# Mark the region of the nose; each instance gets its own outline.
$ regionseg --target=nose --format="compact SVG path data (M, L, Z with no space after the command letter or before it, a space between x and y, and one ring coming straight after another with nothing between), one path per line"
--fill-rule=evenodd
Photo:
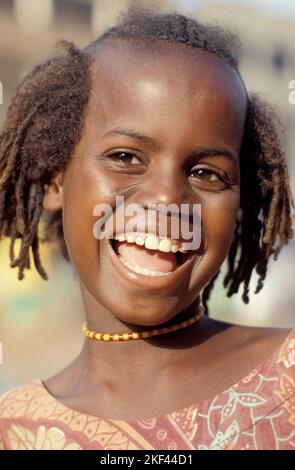
M191 236L194 225L197 219L196 208L194 204L198 203L195 196L190 189L185 171L180 168L180 164L175 163L170 165L163 165L162 170L158 164L158 170L145 177L143 182L133 196L132 201L144 208L155 213L150 217L157 217L157 214L162 217L157 218L158 231L161 230L162 222L168 231L168 236L171 236L171 232L175 229L177 234L184 230L189 230L189 234L187 238Z
M184 172L176 165L167 169L167 166L161 169L158 166L158 171L154 170L151 174L147 176L139 191L136 195L136 202L146 207L150 204L162 204L166 206L171 205L176 205L179 209L182 204L193 202L190 199L187 181L187 177Z
M184 236L186 240L190 240L194 235L194 229L200 225L198 209L195 204L199 205L195 195L190 186L186 172L176 158L172 161L167 160L149 172L144 175L142 181L128 202L138 204L145 209L149 211L150 216L149 223L152 219L158 233L162 230L167 230L168 237L171 237L171 233L174 233L176 238Z

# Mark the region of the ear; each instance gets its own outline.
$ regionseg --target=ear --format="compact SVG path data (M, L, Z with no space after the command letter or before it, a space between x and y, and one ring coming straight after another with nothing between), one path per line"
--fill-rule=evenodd
M59 173L55 175L52 179L50 183L44 185L45 194L43 200L43 208L48 211L53 212L60 210L62 207L63 183L63 172L59 172Z

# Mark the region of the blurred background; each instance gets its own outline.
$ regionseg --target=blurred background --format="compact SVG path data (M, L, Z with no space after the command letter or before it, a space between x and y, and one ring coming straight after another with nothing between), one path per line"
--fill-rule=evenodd
M41 248L42 258L49 276L49 281L43 281L32 271L27 273L24 281L17 281L17 272L9 267L7 240L1 240L0 247L0 393L14 386L39 378L46 378L65 366L79 353L83 339L80 327L84 317L78 282L72 267L61 258L57 244L53 243ZM295 189L295 107L289 103L289 83L295 79L295 0L169 0L136 2L151 7L155 5L165 11L172 9L189 14L202 21L213 21L229 27L239 33L243 47L242 51L241 70L246 85L250 91L258 91L267 99L276 105L286 130L283 142L287 152L293 193ZM51 55L58 40L63 39L71 40L82 48L97 37L104 27L111 25L118 11L125 8L130 2L123 0L0 0L0 79L3 89L3 101L0 105L0 124L2 125L10 99L20 79L33 65ZM210 305L211 317L233 323L260 326L295 327L295 242L291 241L283 250L277 261L271 261L264 290L256 296L253 292L250 302L246 307L237 296L227 299L224 293L221 280L217 283ZM254 275L252 286L254 291L255 281Z

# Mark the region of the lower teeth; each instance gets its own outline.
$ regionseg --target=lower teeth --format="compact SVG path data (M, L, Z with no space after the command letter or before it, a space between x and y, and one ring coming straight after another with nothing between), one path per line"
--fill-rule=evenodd
M121 262L130 269L135 272L141 274L149 276L162 276L171 274L171 272L160 272L149 270L145 268L143 268L128 261L121 256L119 256Z

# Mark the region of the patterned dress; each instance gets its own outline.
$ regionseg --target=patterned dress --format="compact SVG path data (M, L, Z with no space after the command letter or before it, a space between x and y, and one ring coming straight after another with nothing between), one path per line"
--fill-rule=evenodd
M0 449L64 450L69 449L86 450L177 450L236 449L243 450L264 449L295 450L295 329L293 329L278 349L245 377L228 389L215 397L159 417L129 421L102 419L73 410L56 400L44 387L41 380L14 389L0 397Z

